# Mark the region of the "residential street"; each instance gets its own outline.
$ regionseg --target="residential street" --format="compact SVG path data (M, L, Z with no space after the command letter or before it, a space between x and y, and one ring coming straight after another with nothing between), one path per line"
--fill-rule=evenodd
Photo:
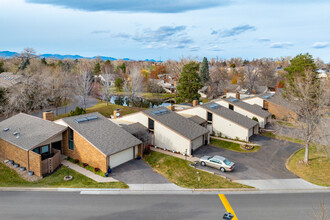
M211 195L80 195L79 192L0 192L0 213L1 219L103 219L177 219L222 219L223 214L226 212L223 204L216 193ZM330 208L330 194L326 192L322 193L304 193L282 194L226 194L227 199L239 219L250 220L267 219L267 220L290 219L308 220L313 219L313 207L318 207L320 202L324 201L328 211Z
M196 150L194 156L200 157L204 155L210 155L208 156L218 155L223 156L235 162L236 166L233 172L229 172L223 173L215 169L207 167L205 169L225 176L231 179L236 180L245 180L268 179L287 179L296 178L298 177L285 168L285 163L288 157L301 147L299 144L292 143L261 136L257 136L253 137L252 142L259 144L263 146L258 152L252 153L243 153L235 152L211 146L203 146Z

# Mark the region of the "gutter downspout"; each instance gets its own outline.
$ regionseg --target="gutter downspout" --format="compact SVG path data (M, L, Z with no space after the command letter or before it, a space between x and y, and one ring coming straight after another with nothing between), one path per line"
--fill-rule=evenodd
M27 151L27 162L28 160L27 167L27 171L29 172L30 171L29 167L30 169L29 162L29 151Z

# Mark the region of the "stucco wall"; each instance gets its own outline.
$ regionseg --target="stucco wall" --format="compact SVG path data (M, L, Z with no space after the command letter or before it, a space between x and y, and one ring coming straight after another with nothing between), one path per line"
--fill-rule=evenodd
M252 98L245 99L241 100L249 104L253 105L255 104L261 107L261 108L265 107L263 106L263 102L264 100L262 98L258 97L254 97Z
M142 124L143 125L148 128L148 117L144 114L141 112L137 113L135 113L124 116L120 118L121 120L133 122L138 122Z
M182 136L173 131L159 123L160 122L155 121L154 136L154 145L155 145L162 148L166 148L170 150L175 150L176 152L185 153L186 148L189 156L190 154L190 141Z
M234 139L237 137L241 140L247 140L245 139L249 137L248 129L245 128L227 120L217 115L213 114L213 131L216 133L221 133L223 137L228 137Z

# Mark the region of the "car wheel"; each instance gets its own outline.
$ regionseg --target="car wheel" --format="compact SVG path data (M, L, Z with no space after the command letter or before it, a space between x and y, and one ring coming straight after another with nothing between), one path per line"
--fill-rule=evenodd
M220 169L221 172L225 172L225 170L222 166Z
M206 166L206 163L205 162L201 162L202 167L203 166Z

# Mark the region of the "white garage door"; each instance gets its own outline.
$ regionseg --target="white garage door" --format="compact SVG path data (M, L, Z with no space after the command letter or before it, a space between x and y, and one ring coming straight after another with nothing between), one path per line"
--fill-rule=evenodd
M128 149L115 154L111 155L108 157L109 163L111 168L113 168L133 159L133 147Z

